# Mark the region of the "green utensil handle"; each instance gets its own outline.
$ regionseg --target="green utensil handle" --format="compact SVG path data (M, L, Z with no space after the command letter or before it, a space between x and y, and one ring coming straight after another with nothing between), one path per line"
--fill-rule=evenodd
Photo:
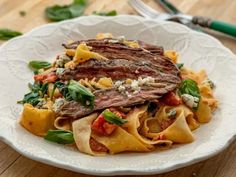
M214 20L208 18L197 16L195 16L194 18L193 16L192 23L199 25L203 27L207 27L207 28L215 30L232 36L236 37L236 24L232 24L228 23L222 21Z

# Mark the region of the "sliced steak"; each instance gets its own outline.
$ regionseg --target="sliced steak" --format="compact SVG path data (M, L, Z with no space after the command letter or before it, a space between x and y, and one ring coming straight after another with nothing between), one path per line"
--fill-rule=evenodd
M159 84L160 85L152 86L146 86L142 87L140 92L136 94L132 94L134 92L129 89L127 89L130 95L128 96L125 94L120 93L119 91L115 89L107 90L102 90L94 92L95 97L94 108L93 110L87 107L82 106L79 102L73 101L68 102L61 106L59 110L58 115L64 117L69 117L75 119L80 118L91 113L95 111L102 110L106 108L113 107L127 106L131 106L139 104L143 104L146 101L150 101L155 100L159 98L169 90L173 90L175 87L175 85Z
M76 49L78 45L79 44L83 42L87 44L87 45L92 47L103 46L103 47L109 45L111 47L115 47L119 46L120 48L124 48L128 47L124 44L119 42L115 43L110 42L108 41L112 39L110 38L107 38L103 39L93 39L77 41L69 44L63 44L64 47L68 49ZM134 49L137 50L142 50L144 49L150 51L152 53L156 54L163 55L164 52L163 47L149 44L142 41L137 41L139 44L143 49ZM135 41L133 40L128 40L131 41Z
M112 78L112 80L121 80L129 78L132 79L137 79L140 77L144 78L145 77L150 76L154 78L159 82L168 80L169 83L173 83L177 84L180 82L180 78L170 71L171 72L166 72L160 71L160 69L156 67L151 63L147 61L132 61L121 59L115 59L111 60L100 61L96 60L90 60L81 65L79 65L74 69L66 69L60 77L60 79L65 80L72 80L70 79L78 80L86 78L91 79L95 78L108 77Z
M160 69L158 70L163 70L167 72L178 73L178 71L170 60L170 59L164 56L163 57L163 52L157 53L155 51L155 54L141 48L134 48L118 43L109 43L105 41L107 40L96 40L92 39L94 40L86 40L78 41L69 45L63 45L67 48L75 48L77 47L79 43L85 42L87 45L92 47L91 51L96 52L109 59L123 59L135 61L148 61L152 63L152 65L157 66L155 67ZM152 50L156 50L152 48L154 48L152 45L146 44ZM158 50L160 49L157 46L158 49L155 49Z
M141 85L138 92L134 92L134 88L128 87L121 93L118 89L114 87L109 90L99 90L94 92L95 98L94 109L92 110L89 108L82 106L79 102L73 101L68 102L61 106L58 112L59 116L67 117L71 117L75 119L82 117L95 111L102 110L111 107L118 107L123 106L125 107L140 104L142 104L147 101L152 101L158 99L163 95L175 89L181 81L179 74L179 70L167 57L163 56L163 49L160 47L147 44L139 41L139 44L144 48L134 48L127 46L122 43L112 43L108 42L108 39L98 40L93 39L91 40L85 40L76 42L69 45L63 45L67 48L76 48L80 42L84 42L93 49L91 50L98 53L109 59L107 60L100 61L93 59L79 65L74 69L66 69L60 77L61 80L69 80L73 79L78 80L86 78L91 79L95 78L108 77L112 78L112 80L123 80L128 78L133 79L144 78L148 76L154 77L155 83L148 85Z

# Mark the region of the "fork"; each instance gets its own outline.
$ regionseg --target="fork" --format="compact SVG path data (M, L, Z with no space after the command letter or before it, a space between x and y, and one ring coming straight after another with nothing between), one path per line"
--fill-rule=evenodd
M188 26L192 23L200 26L203 27L211 29L236 37L236 25L216 20L213 20L209 18L197 16L192 16L180 13L174 14L161 13L146 5L143 1L139 0L129 0L128 2L138 13L147 18L151 19L155 19L172 21L176 21Z

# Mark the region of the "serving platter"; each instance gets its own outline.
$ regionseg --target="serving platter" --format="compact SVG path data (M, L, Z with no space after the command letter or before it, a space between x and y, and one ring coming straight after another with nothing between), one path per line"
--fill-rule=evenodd
M191 30L184 26L176 23L149 20L136 16L120 15L122 16L110 17L88 16L66 21L41 26L22 36L13 39L4 44L0 48L0 129L0 139L8 144L20 153L32 159L55 166L83 173L97 175L119 175L156 174L165 172L192 164L208 158L218 153L227 147L234 138L236 133L235 104L236 96L234 92L236 89L236 57L230 50L226 48L217 40L209 35ZM220 103L219 108L215 113L211 122L202 126L194 132L196 139L193 143L180 145L176 145L171 149L163 151L157 151L149 153L128 153L98 157L94 157L81 153L74 148L44 141L42 138L34 136L21 127L18 122L22 109L22 105L17 105L16 101L21 99L23 94L27 92L27 84L31 79L33 74L26 64L33 59L37 59L51 61L55 58L57 54L63 51L61 44L70 40L79 40L83 39L94 38L98 32L110 32L115 36L124 36L129 39L137 39L154 44L164 46L165 49L169 49L176 50L179 54L181 62L195 70L206 69L210 79L216 84L215 94Z

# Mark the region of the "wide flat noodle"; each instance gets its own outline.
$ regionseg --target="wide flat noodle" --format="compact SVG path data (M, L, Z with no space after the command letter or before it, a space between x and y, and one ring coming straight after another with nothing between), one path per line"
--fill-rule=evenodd
M71 130L72 128L71 126L72 122L71 124L71 119L67 117L57 117L54 122L54 126L56 129L63 130Z
M190 129L187 123L183 109L177 108L176 109L177 113L176 120L167 128L162 132L161 132L167 139L177 143L189 143L195 140L193 134Z
M96 152L92 151L91 147L90 146L91 128L91 125L92 123L97 117L98 116L97 113L94 113L88 116L77 120L72 123L72 127L75 141L77 146L80 151L91 155L100 155L105 153Z
M200 125L196 120L194 117L194 115L192 111L186 106L185 105L181 105L176 108L180 109L178 108L183 109L185 118L186 118L187 123L190 129L193 130L197 129Z
M196 114L197 120L201 123L206 123L210 121L212 117L211 109L209 105L201 99L199 103L198 110L197 109Z
M163 144L161 145L165 144L169 147L172 143L171 141L167 140L151 140L147 138L146 137L141 135L138 130L140 129L142 122L144 122L147 118L145 114L147 111L147 106L143 106L139 108L136 108L128 114L126 118L128 121L129 122L124 125L128 132L134 136L146 146L147 148L152 149L154 148L154 145Z
M142 152L146 152L150 150L149 149L132 135L123 129L119 127L109 136L100 136L94 133L91 135L96 141L102 144L108 148L110 153L113 154L126 151Z
M213 112L218 106L218 102L216 98L215 98L213 94L213 90L211 89L209 85L204 84L200 84L202 85L199 85L199 88L202 100L205 103L207 103Z

